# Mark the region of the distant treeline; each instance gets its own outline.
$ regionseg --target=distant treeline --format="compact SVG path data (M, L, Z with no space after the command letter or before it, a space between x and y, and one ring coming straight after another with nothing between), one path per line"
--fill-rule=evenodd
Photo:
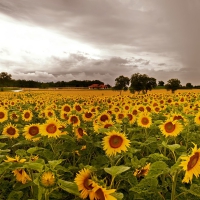
M77 80L73 80L68 82L63 81L53 82L46 82L46 83L30 80L15 80L11 79L13 80L4 81L0 81L0 87L11 87L28 88L48 88L53 87L57 88L62 87L88 87L93 84L105 84L101 81L97 80L85 80L81 81Z
M96 80L75 80L70 81L66 82L67 81L50 82L46 82L46 83L30 80L16 80L12 79L12 75L7 73L8 72L1 72L0 75L0 87L17 87L22 88L20 87L27 88L42 88L57 87L55 88L62 87L88 87L93 84L104 84L102 81ZM109 88L109 85L108 86Z

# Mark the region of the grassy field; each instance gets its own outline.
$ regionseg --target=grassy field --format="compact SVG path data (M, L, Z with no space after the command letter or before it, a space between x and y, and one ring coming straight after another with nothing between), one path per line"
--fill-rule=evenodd
M108 90L98 90L80 89L36 89L26 88L22 90L25 91L32 92L30 91L38 92L51 91L55 91L55 93L58 93L63 92L67 95L72 96L76 95L85 96L93 96L91 95L98 96L113 96L120 95L120 91ZM148 91L148 94L154 94L152 93L161 94L161 93L168 94L172 94L171 91L167 91L166 89L155 89L151 91ZM183 89L175 91L175 94L179 93L192 92L199 93L200 91L199 89ZM130 91L123 91L122 90L121 95L126 96L131 95ZM139 93L134 93L137 94ZM140 94L142 94L141 92Z

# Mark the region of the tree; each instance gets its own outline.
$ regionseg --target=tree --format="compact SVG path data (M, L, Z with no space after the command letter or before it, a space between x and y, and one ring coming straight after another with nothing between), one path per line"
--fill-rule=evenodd
M190 83L186 83L186 88L190 88L189 89L193 88L193 85Z
M10 82L12 80L11 76L12 78L11 74L9 74L6 72L1 72L0 75L0 85L3 86L8 86Z
M179 89L181 87L181 83L180 80L176 79L170 79L169 81L168 79L167 85L166 83L165 87L167 90L171 90L173 94L177 89Z
M123 89L125 91L128 90L129 82L130 84L130 79L127 77L125 77L123 75L119 76L119 77L115 79L115 85L113 89L118 90L120 90L120 96Z
M144 74L136 73L132 75L130 80L131 82L130 90L132 94L133 93L136 91L139 93L141 91L143 91L143 93L147 93L149 89L150 90L151 90L157 86L156 79L148 76L149 75Z
M158 81L158 86L164 86L164 81Z

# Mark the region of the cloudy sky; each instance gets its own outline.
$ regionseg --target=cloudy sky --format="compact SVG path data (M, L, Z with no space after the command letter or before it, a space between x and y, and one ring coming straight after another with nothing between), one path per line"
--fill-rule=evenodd
M130 78L132 74L137 73L146 74L157 79L157 82L162 80L166 83L170 78L178 78L184 86L188 81L194 85L200 85L200 0L33 0L0 0L0 72L8 72L15 79L20 79L33 80L42 82L57 81L84 80L100 80L107 84L114 85L117 77L121 75L127 76Z

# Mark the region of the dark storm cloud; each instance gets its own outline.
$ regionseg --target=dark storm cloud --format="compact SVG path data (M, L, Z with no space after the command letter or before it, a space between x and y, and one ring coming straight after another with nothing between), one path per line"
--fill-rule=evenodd
M148 74L153 77L158 77L168 81L172 76L182 79L197 83L199 79L197 74L200 63L200 59L199 55L200 49L200 44L199 40L200 34L200 0L177 0L173 1L169 0L125 0L55 0L36 0L32 1L26 0L1 0L0 5L0 12L10 16L22 23L26 23L35 26L40 26L57 32L71 39L83 42L110 54L103 58L99 59L89 58L85 55L77 54L72 54L67 58L59 58L55 56L45 61L45 66L38 67L38 63L28 58L23 58L22 62L7 61L8 63L4 60L2 65L10 66L14 73L19 72L34 76L32 69L36 69L38 77L45 70L50 78L53 76L64 78L62 74L68 74L68 78L85 78L94 77L94 74L102 78L104 74L107 80L113 77L113 81L119 75L130 75L130 73L139 72ZM167 60L157 60L156 56L150 57L153 55L162 56ZM140 58L136 58L134 54L141 54ZM123 59L122 53L129 54ZM28 62L30 70L26 68ZM149 55L147 59L144 55ZM134 59L130 59L131 55ZM152 69L154 65L155 69ZM178 65L173 64L178 63Z

